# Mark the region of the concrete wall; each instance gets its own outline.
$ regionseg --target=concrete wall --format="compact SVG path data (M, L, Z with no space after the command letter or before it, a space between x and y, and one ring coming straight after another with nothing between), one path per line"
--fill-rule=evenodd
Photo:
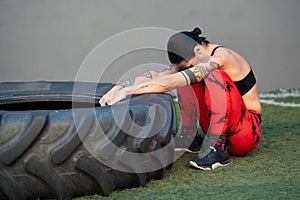
M299 73L299 67L300 29L299 25L300 15L300 1L296 0L213 0L209 1L193 0L182 1L168 0L123 0L117 1L100 0L0 0L0 81L65 80L74 80L82 62L91 50L98 44L112 35L129 29L141 27L160 27L177 30L188 30L199 25L210 41L225 45L237 51L246 58L254 69L259 81L259 87L261 91L265 91L280 88L299 88L300 84ZM83 75L88 82L90 71ZM114 77L106 77L107 81L115 81ZM136 39L143 40L142 36Z

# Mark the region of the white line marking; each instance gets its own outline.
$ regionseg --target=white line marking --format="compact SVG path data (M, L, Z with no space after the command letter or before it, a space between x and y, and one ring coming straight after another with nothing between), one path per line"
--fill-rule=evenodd
M277 102L272 99L269 100L261 99L260 102L266 104L272 105L276 105L284 107L300 107L300 104L292 103L281 102Z
M289 102L279 102L274 100L274 99L290 97L300 97L300 93L299 90L295 89L291 91L283 90L285 89L280 89L279 93L276 94L272 93L260 93L259 96L261 99L261 103L272 105L275 105L285 107L300 107L300 105L299 103ZM263 99L265 98L271 98L269 99Z
M267 93L263 93L259 94L260 98L279 98L294 97L300 97L300 93L281 93L277 94Z

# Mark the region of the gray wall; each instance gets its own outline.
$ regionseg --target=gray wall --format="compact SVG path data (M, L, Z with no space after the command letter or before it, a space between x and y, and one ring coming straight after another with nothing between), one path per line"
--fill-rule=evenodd
M300 84L299 73L299 67L300 29L299 25L300 15L300 1L296 0L219 0L203 1L199 0L185 1L159 0L126 0L122 1L92 0L0 0L0 81L75 80L76 74L82 62L91 50L102 41L119 32L138 27L162 27L177 30L186 30L198 26L202 27L204 33L211 42L216 42L227 46L237 51L246 58L254 69L259 81L259 87L262 92L279 88L299 88ZM114 77L106 77L108 81L115 81ZM90 76L87 72L86 79Z

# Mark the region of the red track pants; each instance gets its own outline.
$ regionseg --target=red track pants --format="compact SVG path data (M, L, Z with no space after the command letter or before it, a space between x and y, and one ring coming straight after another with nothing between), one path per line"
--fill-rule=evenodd
M239 155L245 154L253 150L258 145L262 133L260 125L261 121L261 115L253 111L247 109L237 87L228 75L223 70L213 70L208 75L205 80L199 83L177 89L179 104L181 109L183 133L190 137L196 134L197 126L197 117L204 134L205 132L212 142L217 143L221 135L226 135L226 143L228 147L228 151L232 154Z

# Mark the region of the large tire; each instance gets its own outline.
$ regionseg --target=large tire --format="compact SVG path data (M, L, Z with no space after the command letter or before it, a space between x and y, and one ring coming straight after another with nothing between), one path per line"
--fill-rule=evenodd
M112 107L100 107L97 103L98 99L114 85L103 83L99 84L72 82L24 82L22 83L0 83L0 199L19 199L42 198L71 199L72 197L90 194L100 194L107 196L116 189L144 186L149 179L160 179L164 176L166 169L170 168L174 154L173 136L176 131L176 122L174 105L171 96L166 94L151 94L132 97L129 102L130 115L133 122L145 127L149 121L159 122L162 107L167 117L162 128L154 134L149 131L149 137L143 137L122 130L116 125L115 116L118 112L114 114ZM158 162L160 167L152 171L142 172L133 168L132 172L112 167L99 160L108 160L116 165L124 166L127 164L122 161L123 152L135 152L139 153L154 152L164 147L164 153L162 158L151 159L140 165L151 165L154 161ZM103 136L98 134L98 129L102 129L106 137L119 149L112 151L104 151L109 145L98 144ZM101 154L98 158L84 141L91 141L98 152L105 152L105 155ZM153 112L153 107L156 114L156 119L149 119L149 112Z

